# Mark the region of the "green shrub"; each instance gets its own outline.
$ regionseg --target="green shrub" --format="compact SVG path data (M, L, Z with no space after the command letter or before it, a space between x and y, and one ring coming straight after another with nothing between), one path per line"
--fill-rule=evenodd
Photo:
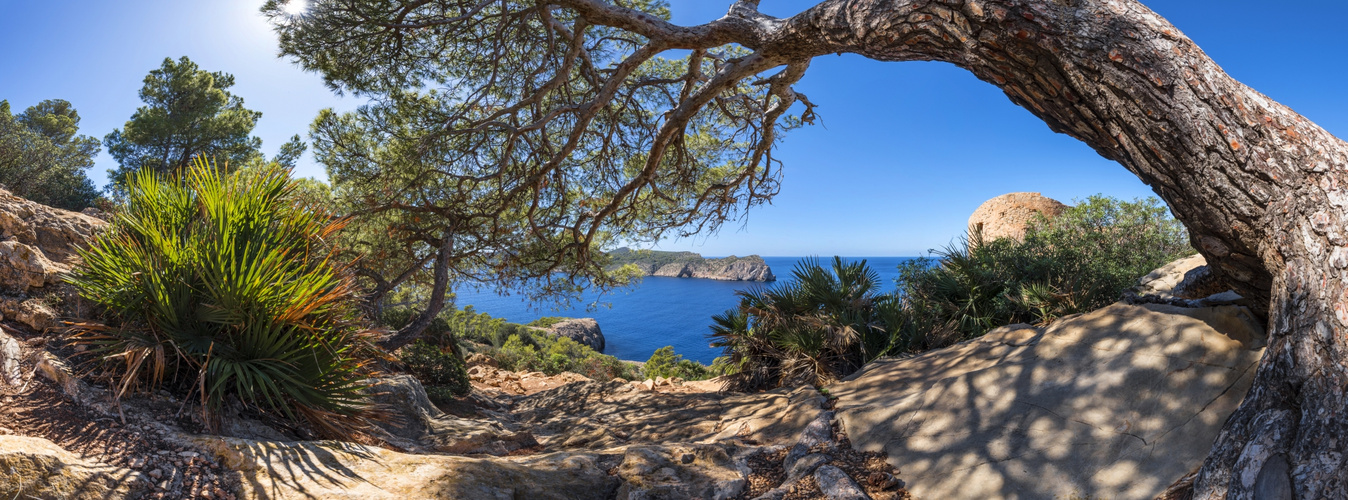
M826 384L855 371L867 362L889 351L893 343L889 327L899 315L898 303L893 296L879 293L879 277L864 261L848 263L835 256L831 267L826 269L815 259L805 259L793 270L792 279L773 288L737 292L741 299L739 307L713 317L712 346L722 348L727 359L720 364L727 376L727 389L750 390L783 385Z
M1155 198L1128 202L1094 195L1052 219L1040 217L1030 223L1023 241L1004 239L984 241L978 231L936 253L937 259L920 259L901 265L898 286L903 305L903 321L896 336L904 349L919 350L939 347L981 335L992 328L1017 322L1046 323L1062 316L1093 310L1113 302L1141 276L1173 260L1191 254L1184 229Z
M532 326L542 328L549 328L561 322L566 321L573 318L561 317L541 317L527 324L527 326Z
M550 375L566 372L577 373L596 380L606 381L615 378L635 379L638 375L637 370L630 364L611 356L600 354L587 346L565 337L557 337L524 329L510 335L501 347L489 351L502 369L517 371L538 371Z
M417 341L399 351L398 358L406 367L408 371L424 385L428 394L435 400L442 400L452 397L461 397L466 395L472 390L463 360L452 350L424 341Z
M682 355L676 354L672 346L666 346L655 351L642 367L642 377L649 379L654 379L658 377L675 378L681 378L685 380L704 380L716 376L712 369L695 361L683 359Z
M354 433L368 407L359 381L369 375L362 365L373 348L359 324L352 282L325 242L342 224L315 207L302 206L291 199L288 172L279 168L259 169L236 175L227 174L200 159L180 176L170 178L147 172L130 176L126 204L107 231L93 242L70 279L84 297L107 310L106 323L81 325L76 338L93 345L104 375L115 382L116 397L142 387L164 386L182 392L194 392L205 404L209 426L226 398L234 398L265 411L277 411L292 419L306 418L321 433L337 437Z

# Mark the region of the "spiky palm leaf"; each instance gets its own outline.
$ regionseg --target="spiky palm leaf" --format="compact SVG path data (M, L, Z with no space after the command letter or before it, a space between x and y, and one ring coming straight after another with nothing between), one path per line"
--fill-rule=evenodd
M342 224L326 214L295 203L289 196L292 185L287 172L277 167L229 174L199 158L190 168L175 178L147 172L129 177L127 207L117 216L110 230L83 253L84 262L70 277L83 296L107 309L108 324L79 326L77 336L95 345L94 353L104 362L105 374L116 378L119 396L138 387L168 385L177 390L197 392L210 416L231 396L262 409L313 422L318 429L348 434L368 409L359 384L370 347L368 336L357 327L354 291L345 268L332 260L333 251L325 239Z

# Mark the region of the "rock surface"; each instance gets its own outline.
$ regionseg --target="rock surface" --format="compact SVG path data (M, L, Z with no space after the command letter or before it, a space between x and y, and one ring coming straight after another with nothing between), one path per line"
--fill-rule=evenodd
M5 240L17 252L19 245L36 250L41 253L41 258L50 263L50 268L44 267L44 274L48 276L47 283L58 273L67 271L80 260L76 249L82 247L107 226L106 222L98 218L83 214L50 207L15 196L7 191L0 190L0 240Z
M1177 305L1187 307L1206 307L1222 305L1239 305L1250 307L1251 303L1233 291L1210 270L1203 256L1195 255L1169 263L1139 279L1138 285L1124 292L1123 301L1130 303L1155 303Z
M553 325L545 330L550 335L569 338L598 352L602 353L605 347L605 339L596 320L592 318L567 319Z
M0 328L0 384L15 386L20 384L23 379L21 366L23 351L19 342Z
M49 440L29 437L0 435L0 499L64 499L79 500L86 499L127 498L142 493L149 484L140 473L128 469L89 462L57 446Z
M410 375L399 375L377 380L366 389L372 396L372 402L388 412L390 418L376 423L386 434L379 437L408 451L471 454L503 455L519 449L532 447L538 444L528 432L513 432L498 423L487 420L472 420L459 418L446 414L431 403L420 383Z
M12 319L26 325L39 332L57 326L57 313L55 309L38 298L18 298L0 297L0 314L5 318Z
M1018 192L1005 194L991 199L983 203L974 211L969 220L969 228L981 227L983 237L986 242L1001 238L1023 239L1028 223L1041 214L1052 219L1068 207L1057 200L1045 197L1036 192Z
M1088 314L1065 318L1042 330L1022 325L1000 328L976 340L906 358L879 360L831 389L844 430L859 450L888 452L890 463L902 469L910 491L918 498L1107 498L1119 500L1153 498L1176 478L1200 465L1222 424L1247 391L1261 350L1249 349L1264 333L1245 308L1237 306L1191 309L1156 304L1138 305L1116 304Z
M634 251L624 247L609 253L615 259L615 265L634 264L644 275L651 276L711 279L733 281L775 281L776 278L771 269L760 256L752 255L745 257L705 258L694 252L671 252L646 250Z

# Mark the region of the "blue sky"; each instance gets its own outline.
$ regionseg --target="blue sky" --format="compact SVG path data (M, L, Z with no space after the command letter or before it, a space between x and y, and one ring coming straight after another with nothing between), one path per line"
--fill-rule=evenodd
M787 164L782 192L771 205L752 211L745 221L728 223L717 235L662 243L661 249L696 251L705 254L908 256L943 245L962 232L968 216L983 200L1012 191L1037 191L1066 202L1098 193L1124 198L1151 196L1150 190L1120 166L1103 159L1074 139L1056 134L993 87L952 66L938 63L880 63L853 56L819 57L797 88L818 104L823 124L791 133L778 154ZM256 10L261 2L238 0L126 0L120 1L0 0L0 96L19 110L50 97L70 100L83 117L82 132L100 138L125 122L140 104L136 94L145 75L166 57L188 56L206 70L231 72L248 107L264 113L255 131L270 155L292 134L304 133L317 111L325 107L353 109L359 102L334 96L319 79L276 57L275 39ZM1142 0L1145 4L1173 22L1237 79L1302 113L1340 137L1348 137L1348 72L1348 1L1293 1L1274 8L1264 0ZM672 0L675 22L690 24L720 17L731 0ZM785 17L814 3L800 0L764 0L763 11ZM114 162L104 152L90 176L101 185ZM324 178L323 170L307 154L299 166L299 175Z

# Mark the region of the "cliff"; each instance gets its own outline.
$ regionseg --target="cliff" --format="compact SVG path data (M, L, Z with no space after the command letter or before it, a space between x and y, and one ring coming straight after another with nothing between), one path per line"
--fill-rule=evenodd
M713 279L731 281L775 281L776 279L770 268L760 256L752 255L746 257L704 258L699 254L691 252L672 252L648 250L633 250L623 247L608 254L613 258L612 267L634 264L647 276Z

